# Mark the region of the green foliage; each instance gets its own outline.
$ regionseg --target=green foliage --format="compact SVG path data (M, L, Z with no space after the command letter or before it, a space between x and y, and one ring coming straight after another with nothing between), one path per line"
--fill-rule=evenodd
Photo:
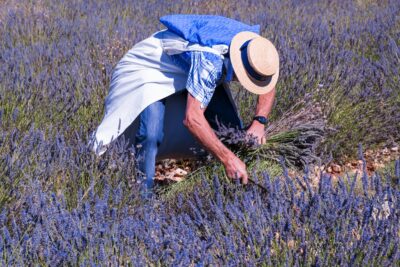
M214 176L216 175L222 178L224 181L229 183L232 182L226 175L222 164L217 162L213 162L210 164L206 164L188 175L183 181L171 184L167 186L161 186L156 189L157 192L163 200L168 201L172 201L176 200L177 196L181 195L184 197L188 197L192 195L195 189L202 186L202 179L206 179L207 181L211 182ZM275 162L266 160L253 160L251 161L247 161L247 166L248 172L251 177L260 177L263 173L267 172L271 177L275 177L280 175L283 173L282 166Z

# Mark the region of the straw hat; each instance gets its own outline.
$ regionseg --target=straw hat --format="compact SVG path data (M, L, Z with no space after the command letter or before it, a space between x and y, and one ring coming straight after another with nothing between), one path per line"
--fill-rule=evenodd
M256 94L264 94L269 92L273 89L277 82L279 74L279 55L274 45L267 39L255 33L246 31L236 34L232 40L229 51L231 63L237 78L242 85L244 87L249 91Z

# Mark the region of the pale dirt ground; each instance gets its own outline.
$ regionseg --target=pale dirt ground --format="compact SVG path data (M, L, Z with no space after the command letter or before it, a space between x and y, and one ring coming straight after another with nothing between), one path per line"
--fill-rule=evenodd
M179 161L171 159L161 161L156 164L156 179L160 182L166 183L183 181L191 172L202 166L202 163L188 160L183 160ZM338 177L342 177L346 175L353 175L357 173L360 175L363 173L363 160L349 160L342 164L338 164L334 162L330 163L329 165L315 166L311 169L310 177L314 185L317 185L321 174L329 174L334 181L337 181ZM373 150L366 150L364 153L364 157L366 161L366 168L368 175L372 175L375 172L383 169L389 163L400 158L400 149L397 145L392 147ZM302 174L298 172L290 171L289 174L291 177L302 176Z

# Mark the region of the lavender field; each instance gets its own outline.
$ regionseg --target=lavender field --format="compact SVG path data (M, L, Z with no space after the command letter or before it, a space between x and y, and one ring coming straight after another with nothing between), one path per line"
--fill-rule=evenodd
M0 6L0 266L77 266L370 266L400 266L400 158L393 160L376 172L368 172L364 150L399 146L400 139L400 4L398 0L356 0L322 1L276 0L264 1L242 0L177 1L79 0L3 0ZM284 161L270 165L261 158L249 165L249 175L257 183L244 186L227 180L221 164L212 160L191 175L188 182L161 187L153 199L146 201L140 198L133 155L122 139L99 158L90 150L89 137L101 120L113 68L120 58L136 43L164 27L158 20L161 16L174 13L223 15L250 24L261 24L261 34L274 42L280 54L280 72L275 105L270 118L272 123L283 124L282 119L293 107L318 107L318 111L307 109L310 120L320 120L329 129L317 149L317 166L333 160L358 159L363 167L362 172L344 174L334 179L329 173L317 172L310 165L294 172ZM244 121L249 123L255 107L255 98L234 83L232 90Z

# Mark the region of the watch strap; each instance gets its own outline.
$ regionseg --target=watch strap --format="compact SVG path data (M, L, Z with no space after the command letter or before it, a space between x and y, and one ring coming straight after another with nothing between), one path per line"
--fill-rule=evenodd
M262 124L265 125L268 123L268 119L266 117L262 116L256 116L252 119L255 120L256 120Z

